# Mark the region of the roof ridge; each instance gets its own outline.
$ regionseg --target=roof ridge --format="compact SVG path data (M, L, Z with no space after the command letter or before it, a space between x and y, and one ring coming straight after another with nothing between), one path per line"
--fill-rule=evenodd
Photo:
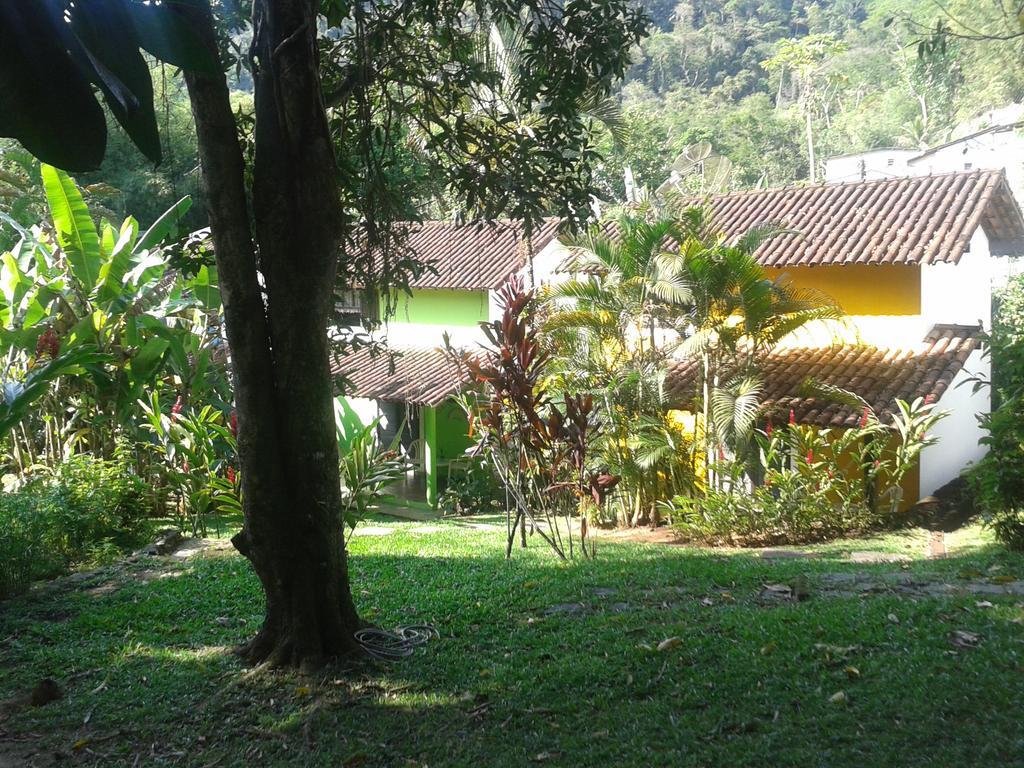
M829 187L866 186L893 184L901 182L957 176L967 177L1006 176L1005 169L984 169L978 168L968 171L960 170L937 173L896 175L884 178L874 179L829 181L810 183L795 182L785 185L752 189L738 190L710 195L694 195L684 198L684 201L709 199L716 200L731 197L817 189Z

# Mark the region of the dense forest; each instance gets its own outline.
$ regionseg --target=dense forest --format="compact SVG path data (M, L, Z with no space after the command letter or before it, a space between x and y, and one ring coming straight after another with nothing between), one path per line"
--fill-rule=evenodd
M609 138L604 147L608 161L605 183L609 195L623 195L622 167L629 164L640 184L655 188L667 176L671 162L686 146L705 141L732 162L732 188L789 183L809 178L807 126L811 126L817 169L827 156L874 147L934 145L947 139L958 124L987 108L1020 100L1024 95L1021 40L983 43L954 39L928 57L919 55L919 44L940 19L956 30L1005 31L1007 22L995 0L938 2L931 0L687 0L677 3L664 0L645 0L653 22L652 34L640 45L635 64L620 93L629 133L617 148Z
M959 124L985 109L1024 99L1024 42L1020 38L982 43L954 38L929 56L919 56L919 46L939 19L956 29L1000 33L1005 27L998 0L937 2L932 0L642 0L651 18L651 33L635 51L635 64L617 92L622 112L613 131L603 132L598 146L605 159L598 179L603 198L613 202L625 199L625 170L628 166L638 187L657 188L671 173L673 161L688 148L705 143L729 162L727 176L715 180L733 189L800 182L811 177L810 151L813 146L817 177L825 157L873 147L934 145L948 139ZM112 121L107 159L98 171L78 177L93 208L115 219L131 213L145 226L185 194L197 199L185 223L190 230L205 225L192 118L181 77L172 67L153 64L164 162L153 168ZM0 140L0 213L26 226L41 219L44 202L34 161L7 140ZM445 218L455 213L435 187L430 174L412 152L402 168L418 210L409 214ZM246 75L241 69L235 107L242 113L252 110ZM707 184L699 173L686 179L695 189ZM0 239L14 237L11 226Z

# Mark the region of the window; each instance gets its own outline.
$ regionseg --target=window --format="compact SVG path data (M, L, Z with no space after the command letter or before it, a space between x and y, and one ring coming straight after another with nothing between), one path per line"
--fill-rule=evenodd
M969 162L965 163L964 164L964 170L967 171L971 171L973 168L973 164Z
M375 291L360 289L349 289L335 291L335 305L334 320L338 325L351 327L356 326L368 327L379 322L379 304Z
M895 162L893 158L888 158L886 163L888 167L893 167Z

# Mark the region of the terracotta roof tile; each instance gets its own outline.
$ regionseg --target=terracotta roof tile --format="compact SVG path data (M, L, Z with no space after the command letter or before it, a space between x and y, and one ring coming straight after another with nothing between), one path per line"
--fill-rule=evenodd
M803 396L804 384L808 379L852 391L867 401L881 418L894 411L896 398L907 401L931 395L938 402L972 352L980 346L978 326L936 325L920 344L903 348L883 348L860 345L784 349L769 355L762 364L764 387L762 393L762 413L786 419L792 408L798 421L826 426L853 426L860 416L859 411L825 399ZM681 360L670 364L667 383L671 398L681 407L693 402L698 372L697 361Z
M685 204L711 206L713 224L731 240L759 225L774 224L794 231L767 240L755 254L764 267L860 264L927 264L939 262L956 263L966 250L977 227L983 224L995 254L1024 254L1024 218L1002 171L976 171L923 176L746 191L689 200ZM560 271L574 271L571 257L561 264ZM613 233L615 226L605 223L605 232Z
M416 257L431 265L436 273L428 271L410 284L414 288L480 290L497 289L511 275L521 269L526 263L526 250L521 223L508 221L489 224L456 225L446 221L428 221L411 226L407 244ZM548 219L532 238L532 247L535 254L544 248L556 235L559 223L558 219Z
M1014 251L1024 239L1024 219L1002 171L979 171L859 182L770 189L715 196L708 200L716 226L730 238L739 236L756 225L774 223L796 231L767 241L757 252L758 260L766 267L812 265L958 262L978 226L984 225L990 237L998 244L1015 244Z
M439 348L393 347L388 354L373 356L365 349L345 355L334 355L331 365L332 375L347 381L346 394L351 396L434 406L443 402L469 382L468 373L453 364Z

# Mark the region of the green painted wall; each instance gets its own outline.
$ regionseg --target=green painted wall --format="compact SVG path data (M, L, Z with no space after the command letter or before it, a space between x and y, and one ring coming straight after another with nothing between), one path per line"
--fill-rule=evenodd
M462 457L465 451L473 442L468 435L469 426L467 417L461 407L450 400L437 407L437 434L439 459L443 461Z
M398 296L395 315L390 320L397 323L404 323L461 326L475 326L480 322L489 320L488 293L484 291L475 291L440 289L415 289L412 296L402 294Z

